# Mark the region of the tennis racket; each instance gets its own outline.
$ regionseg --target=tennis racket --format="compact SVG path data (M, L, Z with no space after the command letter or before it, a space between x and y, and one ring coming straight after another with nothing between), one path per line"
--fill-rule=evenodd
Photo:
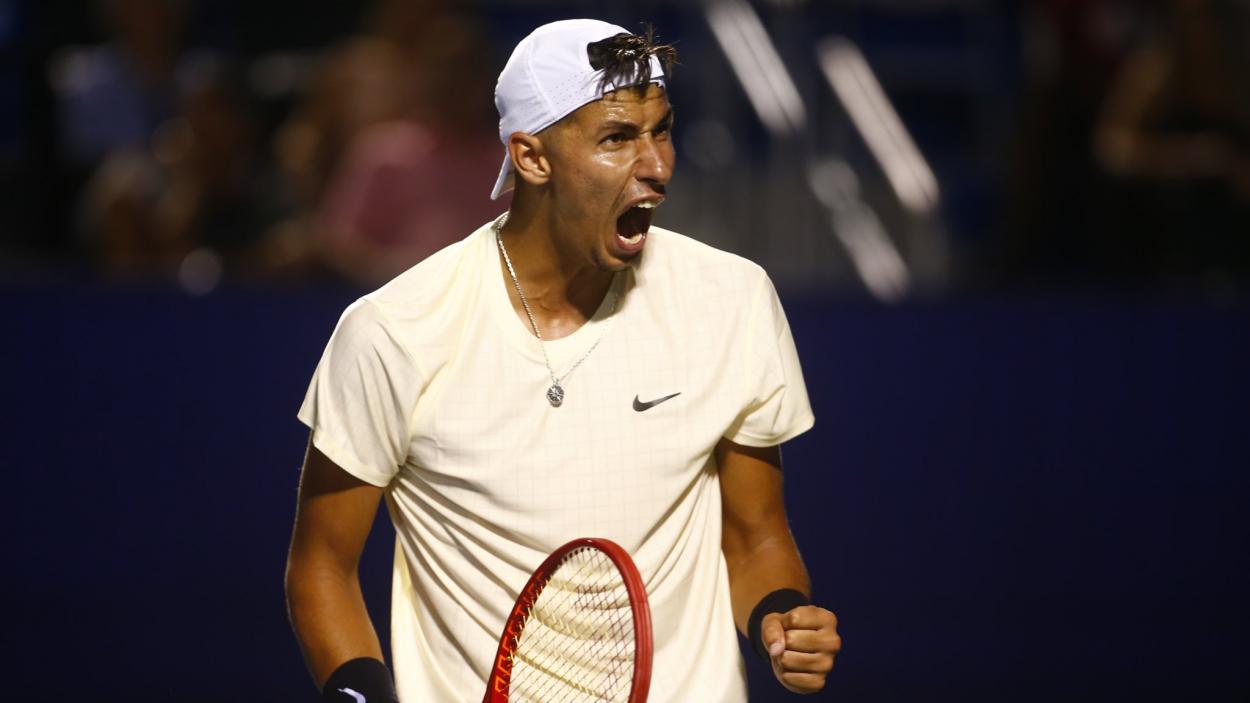
M579 538L559 547L537 568L521 592L504 627L482 703L578 703L589 701L644 703L649 690L652 658L652 636L650 612L643 582L627 551L607 539Z

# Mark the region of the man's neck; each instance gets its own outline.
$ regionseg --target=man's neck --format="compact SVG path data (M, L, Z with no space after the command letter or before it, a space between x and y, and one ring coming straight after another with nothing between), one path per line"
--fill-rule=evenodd
M519 283L544 339L558 339L575 331L594 315L612 284L614 274L597 267L580 252L569 252L559 245L572 239L558 235L553 219L542 214L514 206L501 233ZM529 326L529 321L510 275L504 270L509 296L518 315Z

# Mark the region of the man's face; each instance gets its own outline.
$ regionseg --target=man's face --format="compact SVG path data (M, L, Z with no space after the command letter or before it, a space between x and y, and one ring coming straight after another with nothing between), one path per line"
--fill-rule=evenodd
M592 264L602 270L622 270L636 260L643 249L654 210L663 200L666 184L671 178L675 157L671 136L672 110L664 90L653 83L643 92L621 89L579 109L553 127L551 138L544 140L552 170L550 184L557 220L557 230L568 250L587 256Z

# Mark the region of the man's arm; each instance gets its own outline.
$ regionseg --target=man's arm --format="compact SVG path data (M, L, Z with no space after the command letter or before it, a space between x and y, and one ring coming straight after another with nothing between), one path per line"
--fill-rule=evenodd
M755 607L769 594L782 589L792 589L810 596L810 582L787 523L782 492L780 447L756 448L744 446L722 439L715 449L722 492L723 528L722 547L727 563L734 620L740 632L749 636L748 624ZM808 693L820 690L841 646L834 614L822 608L809 605L764 615L760 629L775 675L786 688L795 692Z
M345 662L363 657L383 661L380 643L369 617L361 591L357 567L384 489L365 483L346 472L314 447L310 439L300 483L296 518L286 571L286 590L289 615L307 664L319 688L323 686L332 673Z

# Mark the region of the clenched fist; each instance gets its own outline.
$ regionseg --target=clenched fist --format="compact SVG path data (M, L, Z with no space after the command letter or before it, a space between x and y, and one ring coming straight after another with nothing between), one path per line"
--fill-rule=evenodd
M785 613L771 613L763 617L760 631L775 675L784 687L796 693L813 693L821 690L841 647L841 639L837 632L837 618L832 612L816 606L808 605L795 608Z

